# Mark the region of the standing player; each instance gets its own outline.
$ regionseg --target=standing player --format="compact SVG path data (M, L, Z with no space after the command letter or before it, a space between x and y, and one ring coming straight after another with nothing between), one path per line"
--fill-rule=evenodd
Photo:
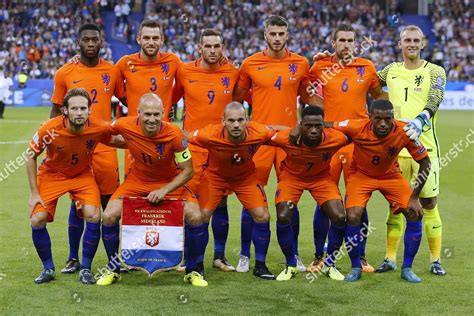
M280 16L270 16L265 22L264 37L267 43L267 48L263 51L246 58L241 65L239 81L235 87L233 95L233 101L241 101L248 90L252 88L252 115L251 120L266 125L294 126L297 122L297 97L301 92L305 102L309 103L306 99L306 86L309 82L308 77L309 63L305 58L290 51L285 48L289 36L288 29L288 21ZM268 146L262 146L254 157L256 168L256 176L262 185L266 185L273 165L274 165L278 176L280 163L285 157L284 151L279 148ZM242 211L242 240L241 257L237 268L238 272L249 272L250 244L253 224L252 219L246 210ZM299 214L296 209L293 213L292 225L295 235L295 251L298 255ZM298 266L301 272L307 270L298 256Z
M331 55L318 59L310 70L310 79L317 86L322 86L325 120L330 121L342 121L348 119L355 119L368 118L368 112L366 102L368 92L375 100L384 94L377 77L376 70L372 62L364 58L354 56L356 32L351 25L341 24L332 31L332 46L335 52ZM329 219L320 209L318 204L314 217L313 226L315 249L315 257L313 263L306 269L310 272L316 272L322 268L324 261L324 248L329 228ZM344 171L344 181L347 185L348 171L352 161L353 144L351 143L338 151L331 159L331 174L335 182L339 185L340 175ZM364 272L373 272L374 268L365 260L365 238L361 248L361 261ZM362 222L368 228L368 216L365 210Z
M177 71L176 82L173 94L173 104L183 96L185 105L184 109L183 128L188 133L201 128L209 124L219 124L222 119L222 114L226 105L232 101L232 92L239 76L238 70L229 62L220 62L224 55L225 47L221 32L214 29L206 29L202 31L198 48L201 58L186 64L182 64ZM214 237L214 256L213 265L224 271L235 271L234 267L225 259L225 247L229 226L228 221L227 198L224 197L212 216L212 226ZM191 190L199 195L198 187L203 168L207 161L208 154L206 149L190 144L189 148L193 157L194 176L188 184Z
M266 196L263 187L255 176L255 165L252 159L260 145L268 141L274 135L274 131L256 122L248 122L246 111L242 104L237 102L231 102L225 108L221 124L209 125L202 129L196 130L189 138L189 143L208 149L208 165L202 175L199 187L199 202L204 223L208 223L214 211L228 191L235 192L238 198L251 215L255 222L253 236L256 256L253 274L263 279L274 280L275 276L269 271L265 263L270 240L270 230L268 206Z
M172 103L173 84L177 70L181 62L178 56L172 53L159 51L164 41L163 29L157 21L151 20L144 20L140 25L136 40L140 48L140 52L133 54L124 56L116 63L122 74L125 80L127 101L128 109L128 115L132 116L136 116L140 98L146 93L153 93L157 95L162 99L165 112L163 119L167 122ZM130 163L128 149L125 153L125 164L124 169L126 174Z
M301 130L302 140L298 146L290 144L289 139L290 129L277 133L271 140L270 145L282 148L286 153L286 157L281 166L281 173L276 194L275 201L277 212L277 234L280 247L286 258L286 268L278 275L277 280L284 281L291 279L297 272L292 229L290 222L293 211L304 191L308 190L317 202L321 209L331 220L331 228L329 232L328 255L324 272L334 280L344 280L344 276L335 268L335 256L341 246L345 232L345 212L338 186L333 180L330 174L330 164L331 158L341 147L346 145L349 141L345 135L332 129L323 129L324 112L320 107L308 106L302 112Z
M123 209L122 196L144 196L152 203L157 203L166 198L186 199L184 208L185 218L189 226L189 249L188 253L185 280L195 286L208 286L206 282L198 271L197 260L205 252L204 231L205 226L201 221L201 216L198 204L191 191L184 184L193 177L193 167L186 139L178 127L162 120L164 116L164 109L161 99L153 93L148 93L142 96L138 110L139 115L119 119L111 124L112 134L120 134L124 137L132 157L130 171L125 181L114 193L103 215L102 230L102 236L109 261L110 271L102 276L96 283L100 285L109 285L121 279L119 265L115 260L119 251L120 220Z
M34 281L38 284L52 281L55 277L55 269L52 257L50 237L46 227L47 222L53 222L57 201L63 195L69 192L75 200L81 203L86 225L82 247L82 259L80 267L80 281L85 284L95 284L95 279L91 271L92 261L96 252L100 238L100 193L92 173L91 164L95 147L101 142L112 143L111 137L107 125L101 120L88 116L91 109L91 100L86 89L72 89L65 95L63 103L63 110L64 116L56 117L48 121L38 130L30 144L27 161L27 168L31 194L29 202L30 210L33 242L43 265L43 271ZM41 165L37 175L37 157L47 148L46 157Z
M423 47L423 33L421 29L413 24L404 28L400 34L399 48L402 50L403 62L396 62L389 65L378 73L380 82L388 87L390 101L394 104L396 117L411 119L406 128L408 135L413 138L419 137L422 142L426 147L432 163L432 168L427 178L427 182L420 194L420 201L423 207L424 217L424 228L428 241L431 257L431 273L441 276L445 275L446 271L441 265L440 261L442 234L442 224L437 205L437 197L439 193L439 159L440 153L436 130L437 111L443 99L446 82L446 75L444 69L436 65L421 59L420 54ZM389 212L387 220L387 251L385 260L375 272L386 272L396 268L396 257L399 243L402 233L403 222L401 216ZM403 150L400 154L398 162L405 178L413 183L419 166L412 158L407 151Z
M75 88L83 88L88 92L91 99L91 116L106 121L111 121L112 107L111 99L115 95L125 103L124 94L123 79L118 68L110 62L100 59L99 54L102 43L102 35L100 29L97 25L89 23L81 26L78 31L78 45L80 49L80 60L76 63L69 63L60 68L56 73L54 81L54 92L52 98L53 106L51 112L51 118L59 114L65 96L68 90ZM99 143L94 153L93 162L94 175L101 194L101 205L104 210L111 195L119 185L119 178L117 154L115 149ZM73 200L70 208L68 232L70 249L66 266L61 273L74 273L79 269L78 250L84 227L84 221Z

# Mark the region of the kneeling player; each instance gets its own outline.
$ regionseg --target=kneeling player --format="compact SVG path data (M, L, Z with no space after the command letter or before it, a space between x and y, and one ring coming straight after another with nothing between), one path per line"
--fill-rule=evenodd
M388 100L377 100L371 105L370 119L350 120L334 123L334 127L343 132L352 139L355 145L352 164L346 191L346 208L348 220L346 232L346 243L352 264L352 270L346 277L346 281L352 282L360 279L362 271L360 262L361 216L372 193L378 189L390 204L394 213L403 213L406 218L404 261L401 273L401 277L409 282L417 283L422 281L412 270L412 265L420 244L422 235L422 220L423 212L418 197L425 183L430 170L430 161L426 149L418 140L412 141L405 133L403 128L406 124L394 119L393 104ZM402 176L396 163L399 153L403 148L407 149L413 158L420 166L413 191L406 179Z
M187 141L178 127L162 120L164 113L162 101L157 95L149 93L142 96L138 109L139 115L119 119L110 125L113 134L120 134L124 137L132 157L133 157L127 178L124 182L113 194L103 215L102 235L108 258L110 271L102 276L97 282L98 285L109 285L121 279L120 272L120 265L115 261L119 250L119 223L123 209L122 196L145 196L152 203L157 203L166 198L186 199L184 209L186 221L189 225L190 243L184 280L195 286L207 286L207 283L198 271L196 259L204 252L203 229L199 207L191 191L184 184L192 178L193 170L191 156L187 147ZM176 163L181 170L177 170Z
M27 168L31 194L29 203L31 214L32 237L36 249L42 261L44 270L35 280L37 284L52 281L55 277L55 269L52 257L50 237L45 224L53 221L57 202L62 195L69 192L76 201L80 201L86 223L86 228L83 239L83 253L80 271L80 281L85 284L95 284L95 279L91 271L91 266L100 238L100 193L95 181L91 167L91 163L95 147L101 142L115 146L125 146L121 137L111 137L107 124L99 119L89 118L91 101L86 89L72 89L65 95L63 103L64 115L50 120L43 125L35 135L30 145L27 161ZM42 152L47 148L47 155L37 174L37 163L36 159Z
M239 200L250 213L255 223L253 235L253 241L255 246L256 260L253 274L263 279L274 280L275 276L267 268L265 262L270 240L270 233L268 205L263 187L254 176L255 165L252 159L259 146L268 141L274 135L274 131L263 125L253 122L248 122L245 109L241 103L231 102L226 106L221 124L209 125L202 129L196 130L189 138L189 143L208 149L208 166L202 175L199 187L199 202L204 222L207 226L214 211L227 191L235 192Z
M279 132L271 140L270 145L281 147L286 153L286 158L281 164L281 172L275 199L277 214L277 237L282 251L286 258L286 268L277 277L277 281L285 281L291 279L298 271L296 261L292 228L290 223L293 212L303 192L308 190L326 215L331 219L331 227L329 231L328 252L323 270L331 278L337 280L344 280L344 276L335 268L335 256L342 244L345 231L345 212L338 187L330 175L330 165L331 157L342 147L348 144L348 139L344 134L333 129L323 129L324 112L321 108L314 106L307 106L302 113L301 129L302 142L298 145L292 145L289 141L290 130Z

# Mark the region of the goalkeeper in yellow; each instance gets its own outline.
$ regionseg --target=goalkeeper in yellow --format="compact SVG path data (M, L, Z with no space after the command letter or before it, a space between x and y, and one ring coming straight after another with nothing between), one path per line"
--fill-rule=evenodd
M423 48L423 31L415 25L406 26L401 32L398 45L403 55L403 62L395 62L385 67L378 75L381 84L388 87L389 99L394 104L396 119L408 119L408 123L405 128L407 135L414 140L418 137L427 149L432 165L427 181L420 194L420 201L423 207L424 215L423 220L424 232L428 239L428 243L431 255L431 273L441 276L447 274L440 262L442 231L442 224L437 205L437 197L439 193L439 160L440 152L436 129L437 111L444 97L446 81L446 75L444 69L420 58L420 53ZM396 268L396 256L403 229L403 217L389 212L387 220L387 240L386 257L383 263L374 272L387 272ZM400 152L398 161L404 177L413 184L418 171L418 164L412 158L406 149Z

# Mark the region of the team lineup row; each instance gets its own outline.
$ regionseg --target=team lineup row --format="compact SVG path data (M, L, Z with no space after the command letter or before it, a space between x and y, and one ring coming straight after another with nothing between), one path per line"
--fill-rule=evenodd
M357 151L355 135L349 135L354 143L324 153L319 160L313 155L306 157L301 148L318 148L332 129L322 131L322 121L351 122L367 122L366 96L368 91L374 98L390 98L391 103L379 101L379 116L371 114L371 120L383 121L383 134L394 127L394 135L405 135L401 123L393 120L392 102L398 117L410 118L404 140L416 145L419 135L425 149L432 161L429 173L429 159L417 157L418 162L424 162L420 171L428 185L416 185L412 195L407 182L397 173L398 192L385 197L399 210L409 216L406 233L419 241L422 229L421 214L430 214L430 225L440 220L436 205L436 194L426 192L426 187L438 183L434 160L438 151L434 128L437 108L443 96L445 80L444 70L419 59L422 32L415 25L402 32L401 47L408 56L404 63L393 63L378 74L369 60L353 56L355 32L350 26L342 25L333 32L334 55L320 54L310 71L306 59L284 49L289 34L286 19L272 15L265 24L266 50L247 58L238 70L224 58L222 37L217 30L203 30L199 47L202 58L186 65L180 63L175 54L159 52L162 40L162 28L155 21L143 21L137 39L141 49L139 53L123 57L115 66L98 58L101 39L100 31L95 25L85 24L79 31L80 60L66 65L56 72L52 116L59 114L69 90L83 87L90 95L91 117L106 121L111 119L110 98L115 95L128 105L130 118L117 120L110 129L119 128L121 121L128 120L142 126L142 132L160 126L159 132L151 135L161 135L163 126L172 126L165 122L172 104L184 95L186 116L182 128L187 132L200 130L195 137L191 133L189 149L193 162L176 160L183 169L178 175L168 174L168 169L157 168L159 175L149 171L156 168L167 148L185 150L187 143L155 146L151 154L144 151L134 155L130 142L116 139L114 146L129 146L132 159L126 159L126 170L130 168L124 184L119 187L116 152L111 148L100 143L93 153L92 164L104 211L102 233L108 256L118 251L118 223L121 212L121 201L115 198L123 194L148 196L150 202L157 202L167 194L185 194L181 186L190 179L187 185L199 198L200 209L190 201L186 209L186 280L195 285L207 285L202 275L203 242L191 237L205 234L211 215L215 244L214 265L226 271L236 269L225 260L225 242L227 238L228 220L225 192L231 182L203 175L222 174L210 163L202 175L202 165L212 160L213 143L199 142L199 135L213 133L202 127L211 124L220 124L220 133L224 131L222 122L228 131L222 142L252 133L257 123L281 129L295 126L297 121L297 95L306 103L324 108L324 112L314 112L316 107L308 107L303 119L308 118L313 130L306 135L302 124L300 152L293 154L306 162L305 169L291 167L291 156L267 139L246 146L244 157L236 151L226 171L235 170L234 179L238 178L240 167L255 164L255 169L244 178L255 182L241 194L232 186L246 209L242 216L242 252L237 271L245 272L249 270L250 242L253 238L256 251L254 274L263 278L274 279L264 263L269 238L268 209L257 200L264 197L264 188L273 164L276 168L279 184L277 195L283 198L277 206L277 236L287 259L287 268L276 278L282 280L291 278L297 270L324 271L335 280L344 278L334 266L332 255L342 245L342 239L359 240L361 218L367 223L366 199L354 193L355 205L347 204L347 221L336 183L343 168L349 200L350 177L357 179L350 162ZM315 176L327 165L327 181L316 181L315 196L319 206L315 214L315 230L320 236L315 242L316 253L314 262L306 268L299 259L297 245L299 226L297 212L298 192L311 187L293 187L285 182L283 175L297 176L301 172ZM32 217L34 245L46 251L40 254L44 268L36 283L40 283L54 279L54 267L50 254L50 241L46 228L47 214L55 211L55 198ZM89 268L95 250L87 246L100 237L100 211L84 212L86 222L80 276L83 283L96 283ZM70 256L64 272L78 271L78 248L84 228L84 222L72 202L69 220ZM352 270L346 280L357 280L363 271L375 270L365 261L365 239L360 237L360 243L351 247ZM395 269L396 252L401 235L402 217L394 213L388 217L400 227L387 233L395 247L387 247L387 258L378 270L382 272ZM371 161L373 170L386 166L408 143L400 143L363 159ZM444 275L439 259L442 229L438 229L436 238L429 238L432 255L431 271L435 274ZM421 281L411 270L411 263L420 243L405 248L402 277L413 282ZM245 100L252 104L251 122L247 130L245 112L240 104L230 102ZM32 209L43 196L39 191L41 181L35 189L30 175ZM118 271L111 271L99 280L98 284L109 284L120 278ZM139 108L155 102L147 122ZM79 152L68 158L69 167L60 172L77 165ZM412 170L411 157L414 151L400 153ZM416 171L402 172L405 177L419 180ZM64 128L73 123L70 117L60 121ZM183 165L190 165L195 175L190 177ZM324 259L324 243L329 232L327 255ZM310 81L320 83L316 94ZM228 118L236 126L235 130L226 125ZM381 85L388 85L389 95L381 90ZM138 172L148 176L143 179L133 175ZM421 134L424 126L433 126L430 130ZM357 129L350 123L348 129L355 133ZM399 81L391 89L392 81L398 77ZM374 182L367 190L378 189ZM361 174L372 177L372 170ZM144 187L149 182L161 185ZM38 180L46 167L41 166ZM343 131L343 123L334 127ZM64 117L71 111L61 111ZM39 221L37 214L43 214Z

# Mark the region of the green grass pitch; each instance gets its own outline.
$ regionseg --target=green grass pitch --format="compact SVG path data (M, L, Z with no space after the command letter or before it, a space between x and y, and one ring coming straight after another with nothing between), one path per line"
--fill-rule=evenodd
M77 275L57 275L57 280L49 284L35 285L32 280L41 272L41 263L32 244L27 205L29 192L24 165L0 182L0 314L14 313L31 314L203 314L213 313L238 314L310 314L317 312L355 314L473 314L473 241L472 224L474 157L473 147L457 146L463 150L442 171L439 207L443 222L443 263L449 274L444 277L431 276L429 272L429 254L425 236L413 268L424 281L420 284L409 284L400 279L399 270L382 275L364 274L361 280L354 284L333 281L323 276L314 280L305 273L300 273L295 279L285 283L264 281L247 274L219 272L212 268L212 233L206 254L206 277L209 282L208 288L196 288L183 284L182 275L176 272L161 273L149 279L142 271L125 274L121 282L110 287L86 286L79 283ZM7 108L5 119L0 121L0 172L5 175L4 164L20 155L26 149L27 143L6 144L6 142L29 140L43 119L49 116L49 108ZM474 124L474 113L467 111L444 111L439 113L438 132L443 156L462 139L466 145L466 138ZM388 205L377 192L369 204L369 216L376 230L370 235L367 248L369 262L377 266L383 259L385 251L385 219ZM68 200L66 196L59 201L55 222L49 225L54 259L58 273L66 261L68 252L67 233ZM306 193L299 204L301 215L300 254L308 264L313 256L312 220L315 203ZM240 219L241 207L235 198L230 197L230 232L226 250L228 258L233 264L237 264L240 247ZM273 174L267 190L272 218L272 237L267 260L270 270L277 274L283 268L284 258L277 243L273 199L275 188L275 178ZM102 241L93 266L95 270L107 263ZM343 273L347 273L351 265L345 256L339 263ZM399 251L399 264L402 259L403 245Z

